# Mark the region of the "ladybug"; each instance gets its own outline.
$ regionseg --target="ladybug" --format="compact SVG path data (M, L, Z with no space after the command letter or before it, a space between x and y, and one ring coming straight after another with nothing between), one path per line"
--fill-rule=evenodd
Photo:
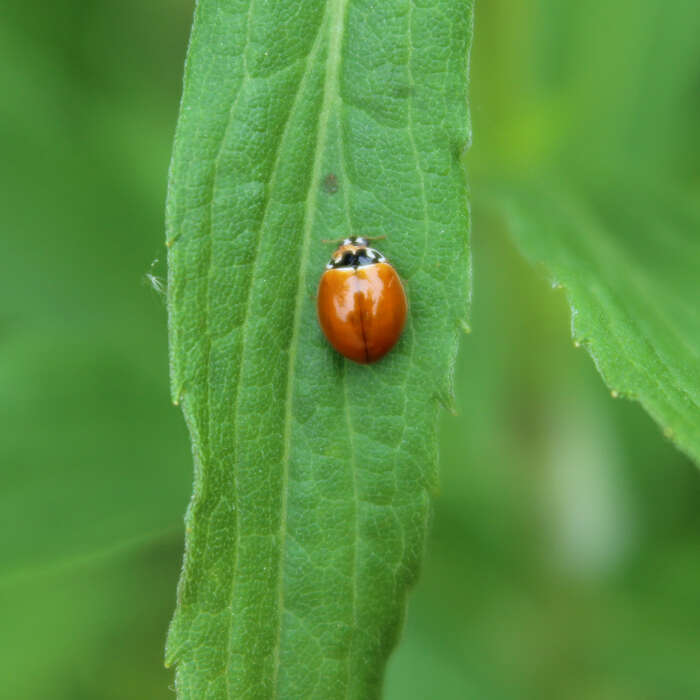
M343 240L331 257L320 280L317 298L317 309L320 326L331 345L344 356L356 362L364 364L375 362L385 355L395 344L403 331L407 310L407 301L403 286L397 272L381 253L369 246L369 239L362 237L351 237Z

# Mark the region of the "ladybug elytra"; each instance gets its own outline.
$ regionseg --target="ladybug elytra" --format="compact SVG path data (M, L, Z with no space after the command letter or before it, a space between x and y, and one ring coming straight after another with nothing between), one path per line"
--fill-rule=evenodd
M404 326L407 310L407 301L403 286L397 272L381 253L369 246L369 239L362 237L351 237L343 240L333 254L320 280L317 301L318 318L324 334L334 348L344 356L356 362L364 364L375 362L389 352L399 338Z

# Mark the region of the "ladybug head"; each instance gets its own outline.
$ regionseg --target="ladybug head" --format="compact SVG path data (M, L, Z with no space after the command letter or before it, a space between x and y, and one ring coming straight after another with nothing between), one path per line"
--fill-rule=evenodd
M354 236L342 240L342 242L334 252L329 262L326 266L327 269L340 268L355 268L376 263L385 262L384 256L373 248L369 247L369 239L362 237L355 237Z

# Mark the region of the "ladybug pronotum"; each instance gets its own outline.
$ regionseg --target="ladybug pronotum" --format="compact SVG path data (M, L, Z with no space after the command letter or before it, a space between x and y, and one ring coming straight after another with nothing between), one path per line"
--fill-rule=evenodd
M364 364L375 362L385 355L395 345L403 330L407 309L407 302L402 283L396 271L380 252L370 247L368 238L351 237L343 240L332 256L320 280L317 301L317 308L320 325L326 337L334 348L344 356L356 362Z

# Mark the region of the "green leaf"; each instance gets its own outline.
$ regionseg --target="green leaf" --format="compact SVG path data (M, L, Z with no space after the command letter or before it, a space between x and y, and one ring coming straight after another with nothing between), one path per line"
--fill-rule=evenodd
M176 684L181 698L378 698L384 665L400 631L407 589L417 577L436 478L436 420L439 403L451 402L451 380L459 329L466 325L470 284L467 201L460 157L470 137L466 92L471 20L471 0L358 2L312 0L274 3L200 0L194 22L170 178L168 210L170 342L173 397L182 404L192 437L195 462L194 496L188 511L185 561L166 659L177 664ZM387 236L381 247L404 280L411 308L407 327L396 349L377 365L358 366L337 355L323 338L316 321L315 290L331 250L321 241L352 235Z
M534 263L544 265L555 286L564 288L572 313L572 334L575 344L586 347L613 395L638 400L678 447L700 464L700 329L698 272L700 268L700 210L697 203L658 182L654 186L634 180L627 171L622 177L600 171L593 178L581 173L575 180L551 175L500 188L496 197L505 208L514 238L527 258Z

